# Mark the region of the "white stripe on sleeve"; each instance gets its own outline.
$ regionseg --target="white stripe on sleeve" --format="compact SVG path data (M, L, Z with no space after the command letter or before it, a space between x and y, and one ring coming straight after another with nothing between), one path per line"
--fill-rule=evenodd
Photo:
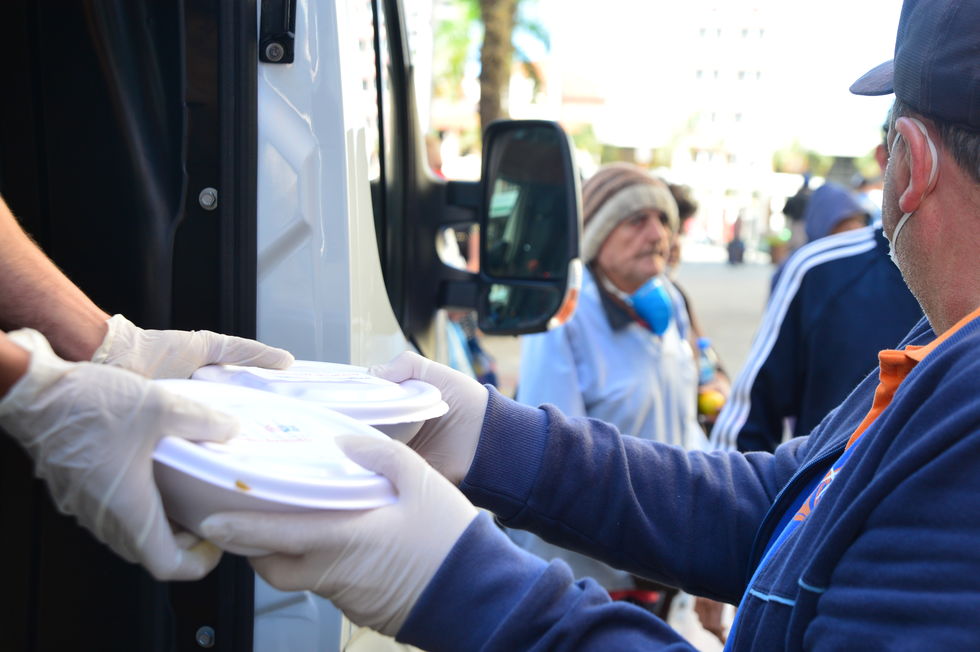
M873 227L866 227L823 238L800 248L788 261L774 289L744 366L733 385L731 395L712 430L711 437L712 449L736 450L738 436L749 415L751 404L751 391L759 372L775 345L787 312L806 274L812 269L826 262L862 254L876 247Z

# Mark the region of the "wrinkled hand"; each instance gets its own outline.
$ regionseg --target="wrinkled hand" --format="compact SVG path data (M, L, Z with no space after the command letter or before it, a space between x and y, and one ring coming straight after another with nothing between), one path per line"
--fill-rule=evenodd
M219 545L269 550L276 554L251 559L253 567L267 582L282 590L311 590L330 600L355 623L394 636L458 539L478 513L459 491L403 444L398 441L361 436L337 437L338 444L355 463L386 476L400 494L397 503L371 510L321 512L298 514L243 512L228 512L211 515L200 525L207 538Z
M208 331L145 330L138 327L121 315L116 314L107 321L108 331L102 343L92 356L92 362L120 367L150 378L188 378L200 367L210 364L232 364L284 369L293 363L293 356L284 350L267 346L254 340L224 335Z
M464 478L474 459L482 428L489 395L487 388L468 376L412 352L404 352L386 364L372 367L367 372L395 383L410 379L419 379L438 388L449 407L448 413L441 417L427 421L407 444L430 464L457 486Z
M96 364L66 362L54 354L45 338L36 331L25 329L7 334L12 341L32 353L28 371L0 401L0 426L21 443L34 461L36 475L45 481L57 507L77 520L125 560L142 564L159 580L200 579L216 565L222 553L215 547L184 532L175 537L165 517L153 476L151 455L158 441L166 435L199 440L224 441L238 432L238 423L201 405L168 392L132 372Z

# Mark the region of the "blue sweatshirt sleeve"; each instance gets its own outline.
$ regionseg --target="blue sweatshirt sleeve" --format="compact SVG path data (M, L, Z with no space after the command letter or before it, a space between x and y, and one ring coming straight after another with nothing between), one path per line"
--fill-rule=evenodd
M500 651L567 651L648 650L689 651L694 649L666 624L643 609L623 602L611 602L607 593L591 579L575 581L568 567L559 560L548 563L518 548L497 528L486 514L480 514L463 534L421 596L397 636L398 640L433 652L467 650Z
M775 495L796 469L809 440L802 438L781 447L778 455L725 452L705 453L621 435L612 425L593 419L567 418L549 406L540 409L524 406L492 393L483 432L472 467L460 487L473 502L496 513L505 525L534 532L545 540L595 558L622 570L718 599L736 602L743 591L754 536Z

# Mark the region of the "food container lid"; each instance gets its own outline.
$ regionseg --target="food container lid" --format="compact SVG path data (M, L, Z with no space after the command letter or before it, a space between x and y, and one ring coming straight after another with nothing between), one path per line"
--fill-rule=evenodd
M230 365L210 365L196 371L192 378L249 387L317 403L369 424L378 425L418 422L444 415L449 407L442 399L439 389L428 383L414 379L396 383L366 373L366 367L323 362L298 360L288 369L280 370Z
M211 484L226 488L233 487L254 497L283 504L318 509L365 509L394 502L396 494L386 478L362 467L347 458L333 440L337 436L350 433L387 438L367 424L315 404L249 388L194 380L161 380L154 381L166 389L240 419L241 433L225 443L195 442L175 437L164 437L155 449L154 460Z

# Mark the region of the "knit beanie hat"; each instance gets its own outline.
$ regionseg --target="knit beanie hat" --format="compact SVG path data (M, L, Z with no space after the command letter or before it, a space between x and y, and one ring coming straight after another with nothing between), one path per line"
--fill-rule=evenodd
M678 209L675 201L666 184L652 176L640 167L627 163L611 163L600 168L583 186L583 234L581 252L584 262L588 264L596 257L602 245L614 229L623 221L641 211L651 209L664 213L667 217L671 233L677 233L679 226Z

